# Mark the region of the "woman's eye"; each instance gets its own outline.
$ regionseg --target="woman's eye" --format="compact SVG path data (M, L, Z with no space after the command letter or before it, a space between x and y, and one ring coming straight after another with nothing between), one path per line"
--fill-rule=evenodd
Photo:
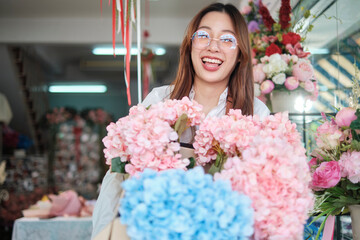
M224 42L231 42L232 44L233 40L234 39L226 38L221 40Z
M205 34L198 34L198 36L197 34L198 38L208 38L209 36Z
M222 36L221 39L222 42L233 43L236 41L234 37L232 36Z

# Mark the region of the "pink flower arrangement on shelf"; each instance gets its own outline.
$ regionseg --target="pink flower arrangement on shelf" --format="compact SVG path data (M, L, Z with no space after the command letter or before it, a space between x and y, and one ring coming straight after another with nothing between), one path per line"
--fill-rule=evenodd
M323 123L317 129L315 136L317 146L312 153L313 157L309 163L309 167L311 171L312 179L311 186L317 198L314 211L314 214L327 215L325 216L343 214L349 211L348 206L356 204L360 204L360 116L360 110L349 107L340 110L336 115L329 120L323 115Z
M311 100L316 100L318 95L317 84L314 75L313 68L308 58L310 53L305 51L302 46L304 39L298 33L294 32L291 20L291 11L290 0L282 0L280 9L278 23L273 19L268 10L261 0L254 1L249 0L249 5L245 6L241 11L247 19L253 53L253 67L255 87L255 95L264 101L269 94L275 90L289 91L302 90L304 94L309 96ZM310 11L306 11L303 16L306 18L310 17ZM310 26L309 32L313 26Z
M100 108L96 109L93 109L88 112L88 118L93 122L97 124L108 124L110 123L112 118L111 115L104 110Z
M208 118L204 120L196 134L194 146L198 164L203 165L208 163L213 164L209 172L214 174L214 180L222 179L230 181L233 189L250 197L255 211L255 230L254 239L258 240L265 239L303 239L304 224L313 205L313 196L309 187L311 178L304 149L301 142L301 137L296 128L296 124L290 122L287 113L279 113L273 116L268 116L261 122L257 116L243 116L240 110L231 110L228 115L218 118Z
M181 100L169 100L153 105L148 109L141 105L132 107L128 116L121 118L115 123L111 123L107 128L108 134L103 140L105 147L104 151L106 160L106 164L111 165L112 171L127 173L134 175L139 172L143 172L146 167L158 171L175 168L185 170L191 163L189 159L183 159L179 153L180 147L179 139L182 133L189 127L199 125L204 117L202 110L202 106L186 97Z
M63 107L57 108L56 107L52 109L52 111L46 114L46 120L47 120L49 124L59 124L68 120L71 118L71 114Z

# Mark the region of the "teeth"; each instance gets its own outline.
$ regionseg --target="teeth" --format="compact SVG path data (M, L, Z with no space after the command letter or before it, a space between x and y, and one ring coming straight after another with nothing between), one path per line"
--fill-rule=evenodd
M223 62L217 59L213 59L207 58L206 57L202 59L202 61L211 63L220 64Z

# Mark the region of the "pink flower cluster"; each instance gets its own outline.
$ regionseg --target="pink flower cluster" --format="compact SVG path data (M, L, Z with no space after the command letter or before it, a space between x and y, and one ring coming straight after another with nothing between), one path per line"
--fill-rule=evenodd
M286 113L279 113L274 116L269 116L261 123L256 122L256 126L259 126L257 136L254 136L245 149L237 156L230 157L226 162L222 171L214 175L215 180L221 179L230 181L233 189L249 196L253 201L252 205L255 210L254 240L271 239L291 239L298 240L303 239L303 231L308 211L313 207L313 196L309 187L311 179L310 172L306 162L305 150L302 146L299 133L295 129L296 126L289 121Z
M90 110L88 114L89 119L95 123L100 124L107 124L111 121L111 117L107 112L100 108L95 110Z
M360 152L352 151L354 152L346 152L342 154L339 160L340 171L341 173L341 177L345 177L349 179L351 182L355 184L360 182Z
M70 114L65 110L66 109L62 107L60 108L54 108L52 112L46 114L46 118L49 123L52 124L58 124L66 121L70 118Z
M197 163L200 165L204 165L215 159L220 150L223 153L227 156L237 156L242 151L247 148L254 138L260 131L260 120L258 116L246 116L241 114L241 110L230 110L229 114L225 115L220 118L214 117L205 119L199 127L196 133L195 140L193 145L197 156Z
M352 150L345 146L350 146L352 141L352 136L350 126L351 122L357 119L354 109L348 107L342 109L336 114L335 119L331 119L331 122L325 119L324 123L317 128L315 139L318 147L313 152L314 158L309 163L312 176L312 188L316 191L318 191L336 186L340 181L342 177L347 178L353 183L358 183L360 180L360 152Z
M260 59L260 63L254 65L253 69L255 86L259 86L260 90L257 94L259 96L269 94L275 89L285 88L287 90L292 91L298 89L302 89L311 95L311 99L316 99L318 95L317 84L315 80L313 68L309 60L305 58L301 58L296 55L282 54L275 53L270 56L265 56Z
M107 165L111 165L111 158L120 157L122 162L128 162L125 166L125 171L131 175L141 172L146 168L150 168L157 171L174 168L185 169L189 163L189 159L181 159L181 155L178 153L180 149L179 137L173 127L176 121L181 115L186 114L188 118L186 125L191 126L199 125L204 117L201 105L191 101L186 97L181 100L169 100L153 105L148 109L141 105L132 107L128 116L121 118L115 123L111 123L107 128L108 134L103 140L105 147L104 151Z

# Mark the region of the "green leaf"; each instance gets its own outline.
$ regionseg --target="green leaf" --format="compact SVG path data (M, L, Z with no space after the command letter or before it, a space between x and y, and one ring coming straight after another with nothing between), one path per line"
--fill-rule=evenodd
M182 134L187 128L187 123L188 117L185 113L181 115L177 120L174 126L174 129L177 133L179 137L179 140Z
M347 181L346 188L346 189L351 190L359 190L360 188L360 184L355 184L349 181Z
M315 25L310 24L307 31L310 32L311 32L314 26Z
M360 151L360 142L356 140L352 140L351 143L351 149L355 151Z
M212 175L213 175L217 172L220 172L221 169L215 165L215 164L214 162L210 168L208 173Z
M306 10L304 14L304 18L308 18L310 15L310 10Z
M274 23L273 25L273 29L276 33L277 32L281 31L281 25L278 23Z
M333 188L326 189L326 193L327 192L331 194L336 196L337 195L342 195L346 192L345 191L343 188L339 187L331 187Z
M350 127L353 131L354 130L360 129L360 109L357 109L355 113L355 114L357 117L357 119L351 122Z
M190 161L189 166L188 164L187 169L189 169L194 168L195 164L195 160L194 157L190 157L189 159Z
M325 218L321 225L320 226L318 230L318 232L315 238L315 240L318 240L321 232L322 232L323 228L324 228L325 224L326 221L329 216L329 213Z
M111 172L123 173L127 173L125 171L125 165L129 162L122 162L120 158L121 157L116 157L111 160Z

